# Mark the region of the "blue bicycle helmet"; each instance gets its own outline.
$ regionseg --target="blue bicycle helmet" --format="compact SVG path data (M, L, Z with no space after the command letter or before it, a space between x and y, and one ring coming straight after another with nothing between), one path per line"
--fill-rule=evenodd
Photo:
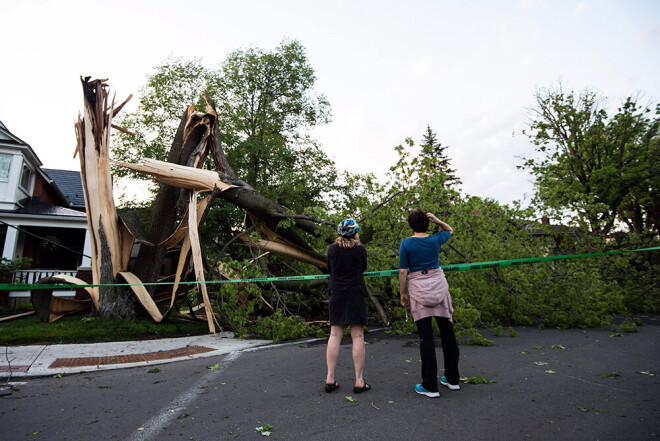
M337 232L339 236L346 237L350 237L354 235L359 231L359 227L357 223L352 219L346 219L339 223L337 227Z

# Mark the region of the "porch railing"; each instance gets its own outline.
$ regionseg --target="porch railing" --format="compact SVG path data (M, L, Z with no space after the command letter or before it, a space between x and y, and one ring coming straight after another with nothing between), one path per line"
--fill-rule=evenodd
M33 269L31 270L21 270L14 272L13 283L27 284L31 284L43 278L62 274L77 277L77 270L61 270L39 269Z

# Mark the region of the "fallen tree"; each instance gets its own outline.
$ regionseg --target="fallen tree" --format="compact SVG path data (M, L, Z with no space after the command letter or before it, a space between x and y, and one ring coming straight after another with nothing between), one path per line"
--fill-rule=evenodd
M265 197L236 175L227 160L220 141L217 114L212 101L206 97L206 113L196 112L194 106L187 107L182 117L166 163L146 158L137 163L113 162L134 171L150 176L161 185L152 206L151 218L144 232L130 213L120 218L114 205L109 153L110 131L114 126L111 121L131 97L116 107L110 100L106 80L92 80L88 77L82 80L84 99L84 115L76 122L77 145L76 152L79 157L91 240L93 285L108 285L88 289L94 307L101 316L128 319L136 317L141 307L156 321L162 321L174 307L176 295L190 288L180 289L179 283L187 273L191 261L203 300L210 331L215 332L214 317L206 289L203 258L197 230L214 198L219 197L246 211L254 230L264 235L267 240L252 240L248 234L239 235L238 242L313 265L322 271L326 271L326 256L317 252L292 228L282 227L279 222L290 218L295 227L303 232L315 234L320 225L335 225L328 221L292 213L285 207ZM147 289L143 284L157 281L163 258L168 250L179 246L180 250L169 307L165 313L161 313L154 301L154 287ZM39 316L52 321L66 313L60 304L55 312L42 310L50 307L43 294L38 294ZM129 256L135 240L141 244L132 272L127 271ZM203 170L202 166L210 155L218 171ZM387 317L374 296L369 294L383 320L387 323ZM82 281L56 278L49 282L78 283ZM81 306L70 306L71 311L80 310ZM129 282L130 287L112 285ZM199 193L207 194L202 200L197 197ZM229 279L233 275L221 274Z

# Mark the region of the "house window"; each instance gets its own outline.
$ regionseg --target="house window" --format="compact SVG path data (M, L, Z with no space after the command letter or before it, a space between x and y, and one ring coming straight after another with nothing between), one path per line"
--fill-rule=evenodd
M31 174L31 171L29 167L25 164L24 163L21 175L20 183L21 187L22 187L27 190L29 186Z
M7 154L0 154L0 180L8 180L11 167L11 164L13 159L13 155Z

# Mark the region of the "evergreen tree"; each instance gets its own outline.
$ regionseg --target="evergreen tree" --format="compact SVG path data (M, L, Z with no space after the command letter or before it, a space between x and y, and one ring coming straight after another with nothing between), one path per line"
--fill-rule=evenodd
M429 167L433 170L444 173L446 176L444 186L448 188L455 185L461 184L460 180L455 174L456 170L450 167L450 159L444 152L447 148L447 146L443 146L437 139L437 134L432 131L430 125L427 125L427 129L423 136L421 144L423 157L430 161Z

